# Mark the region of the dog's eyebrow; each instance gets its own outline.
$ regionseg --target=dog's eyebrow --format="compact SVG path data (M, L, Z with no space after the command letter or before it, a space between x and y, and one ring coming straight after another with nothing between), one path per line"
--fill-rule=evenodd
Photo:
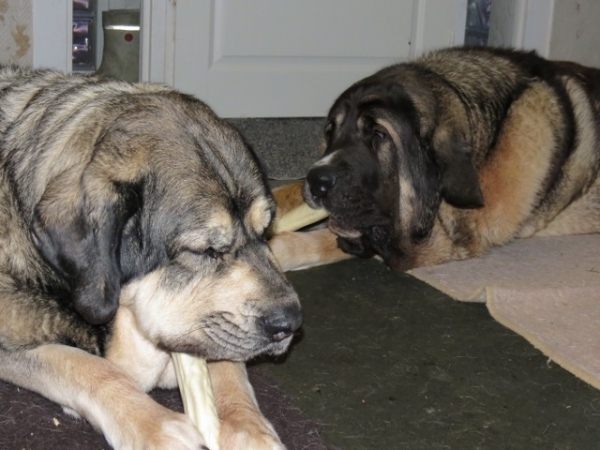
M378 95L374 94L370 94L365 96L360 99L358 107L362 107L369 104L371 104L378 103L382 101L382 98Z
M344 121L346 116L346 111L344 110L338 112L333 116L332 121L335 125L335 126L339 127Z
M231 215L225 211L218 211L213 213L203 225L198 229L186 231L182 232L176 239L175 243L176 247L185 248L201 251L208 247L213 247L216 249L228 248L232 246L234 238L233 227L233 221Z
M244 220L247 229L252 230L258 235L262 235L273 219L274 213L274 206L272 201L269 201L267 197L261 196L253 201L247 211Z

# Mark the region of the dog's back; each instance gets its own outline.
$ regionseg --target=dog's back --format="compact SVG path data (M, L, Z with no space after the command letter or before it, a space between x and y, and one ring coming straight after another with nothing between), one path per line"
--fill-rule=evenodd
M541 58L533 52L483 48L457 48L434 52L413 63L395 66L400 73L406 71L411 74L399 76L409 86L414 83L414 93L423 88L423 79L430 83L429 100L424 103L422 115L433 122L424 124L423 133L431 126L433 145L443 149L442 138L436 140L436 134L446 136L444 128L448 123L455 138L464 139L479 177L485 207L472 209L458 209L441 204L440 224L451 232L455 247L452 251L459 257L479 255L491 246L505 243L518 236L584 233L598 231L600 218L600 190L596 181L600 162L600 71L571 63L558 63ZM415 96L417 108L425 95ZM421 263L427 263L428 255Z

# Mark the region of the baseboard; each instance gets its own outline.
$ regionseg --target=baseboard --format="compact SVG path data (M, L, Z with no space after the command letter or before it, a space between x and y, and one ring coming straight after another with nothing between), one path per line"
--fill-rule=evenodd
M320 151L324 118L246 118L242 119L227 119L242 135L257 155L266 170L269 177L278 180L290 180L304 177L308 169L320 157Z

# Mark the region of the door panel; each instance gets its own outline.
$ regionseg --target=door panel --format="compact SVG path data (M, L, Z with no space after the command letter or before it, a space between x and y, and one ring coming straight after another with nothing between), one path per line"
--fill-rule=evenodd
M149 80L165 81L184 91L202 98L223 117L281 117L324 116L335 97L353 82L387 65L413 57L433 48L463 44L467 0L301 0L179 0L166 3L171 18L165 26L167 43L159 42L164 50L164 73L157 71L164 79L156 79L150 70ZM159 11L166 6L159 0L147 0L147 4Z
M311 0L296 1L266 0L233 0L225 1L215 1L214 25L215 49L215 64L222 58L256 58L265 57L275 59L282 57L303 58L358 58L362 57L385 58L409 52L412 6L411 2L374 2L339 0L335 1ZM264 60L258 63L270 63Z

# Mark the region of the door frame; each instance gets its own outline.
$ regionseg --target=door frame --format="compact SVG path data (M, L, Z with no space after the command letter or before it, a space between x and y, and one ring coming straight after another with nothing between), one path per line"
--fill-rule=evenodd
M70 73L72 69L72 37L73 15L73 0L32 0L33 59L32 64L34 68L51 68Z

